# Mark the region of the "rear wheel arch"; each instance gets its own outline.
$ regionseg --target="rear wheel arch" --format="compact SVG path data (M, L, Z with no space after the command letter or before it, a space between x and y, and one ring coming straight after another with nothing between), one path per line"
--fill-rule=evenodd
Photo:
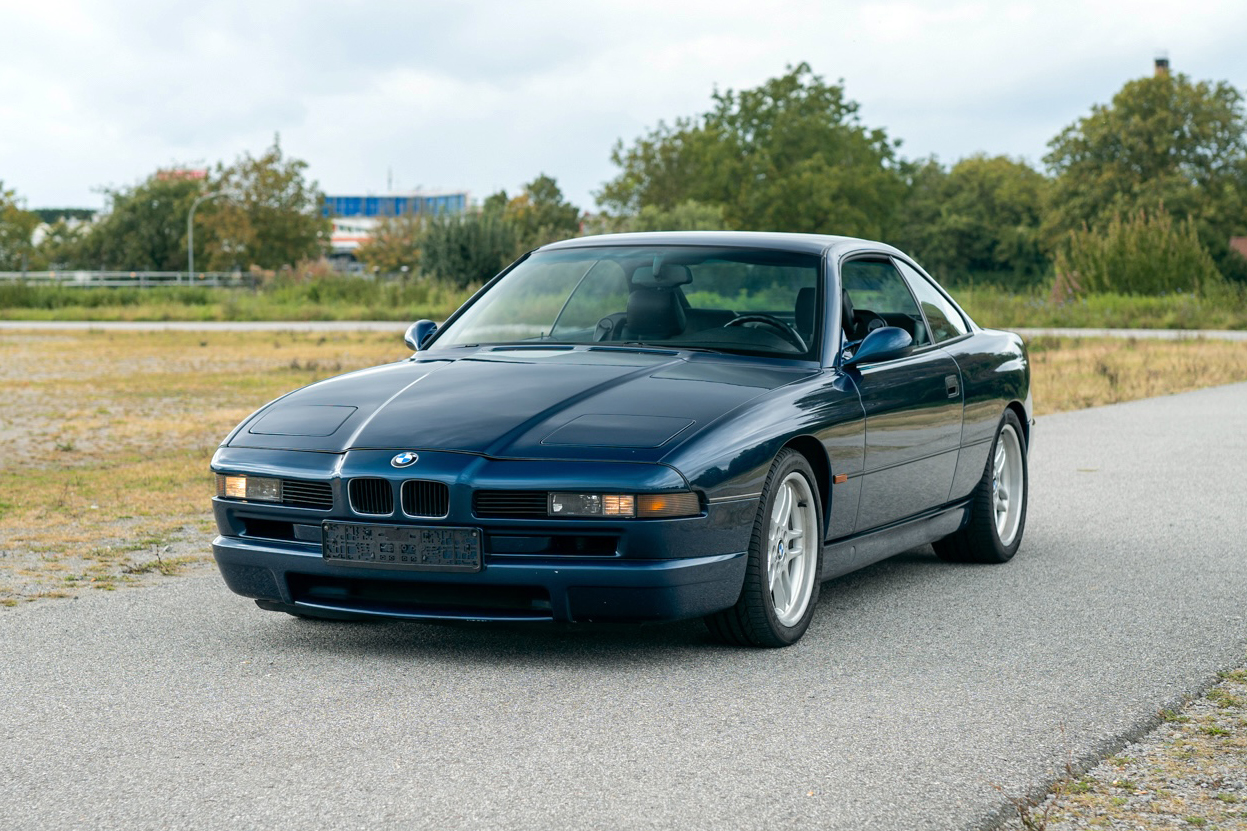
M1025 410L1021 403L1017 401L1012 401L1006 407L1007 410L1011 410L1017 418L1020 424L1022 433L1022 438L1025 446L1024 450L1029 450L1031 425L1029 421Z

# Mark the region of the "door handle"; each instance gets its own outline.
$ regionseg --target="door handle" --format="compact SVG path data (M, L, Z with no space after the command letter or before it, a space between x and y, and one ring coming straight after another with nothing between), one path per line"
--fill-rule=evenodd
M959 396L959 382L957 376L953 375L945 376L945 384L948 398L954 398Z

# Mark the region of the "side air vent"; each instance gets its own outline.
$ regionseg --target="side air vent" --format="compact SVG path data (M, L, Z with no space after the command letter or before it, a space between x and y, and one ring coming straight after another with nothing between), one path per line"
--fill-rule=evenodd
M357 478L351 480L349 484L349 494L352 510L359 514L380 515L391 515L394 510L393 490L388 480L377 478Z
M442 518L449 514L449 488L445 483L421 480L408 480L403 483L401 491L401 502L404 513L410 516L428 518Z
M320 509L331 509L333 505L332 489L330 483L292 480L282 480L282 503L290 506Z
M547 504L548 496L547 491L479 491L474 494L474 514L479 517L490 518L548 518Z

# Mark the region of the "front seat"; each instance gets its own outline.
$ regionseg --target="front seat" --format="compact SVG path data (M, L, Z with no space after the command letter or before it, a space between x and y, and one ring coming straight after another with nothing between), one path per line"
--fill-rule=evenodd
M640 288L630 292L622 338L626 340L665 340L683 332L686 321L684 310L673 288Z
M807 343L811 343L816 323L816 310L815 306L816 292L813 287L804 287L799 290L796 298L794 318L796 330Z
M862 339L857 336L857 325L854 314L854 308L847 289L842 289L842 327L844 334L844 339L847 343Z
M649 266L636 269L633 275L621 340L665 340L683 332L686 324L686 315L677 287L692 281L687 266L662 266L657 276Z

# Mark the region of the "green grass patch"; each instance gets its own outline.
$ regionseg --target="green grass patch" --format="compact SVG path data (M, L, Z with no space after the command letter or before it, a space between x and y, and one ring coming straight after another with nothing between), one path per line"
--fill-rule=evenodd
M1100 294L1060 301L1053 298L1051 291L1044 287L1022 292L1014 292L992 286L963 285L949 291L978 324L994 328L1105 328L1247 330L1247 292L1237 285L1222 286L1202 296L1188 293L1157 296L1140 296L1117 294Z
M472 289L456 289L435 281L416 279L403 283L368 280L356 277L330 277L299 281L280 278L255 289L187 286L135 287L81 287L29 284L0 284L0 318L17 320L118 321L238 321L389 320L444 319L470 296Z

